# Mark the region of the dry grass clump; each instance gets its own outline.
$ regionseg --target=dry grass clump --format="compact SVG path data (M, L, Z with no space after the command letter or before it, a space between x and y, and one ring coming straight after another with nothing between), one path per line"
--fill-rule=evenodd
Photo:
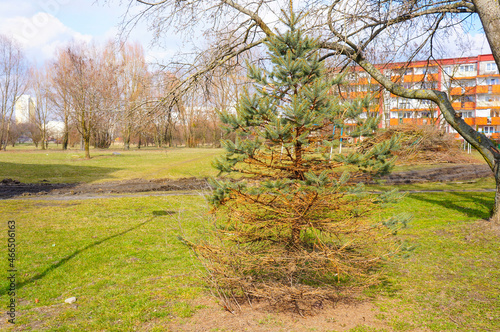
M202 255L206 263L208 280L224 308L231 312L237 311L242 303L252 303L256 301L266 301L272 310L281 311L289 311L304 315L313 314L317 309L321 309L326 302L336 302L363 288L377 283L379 279L377 268L381 258L375 257L370 261L356 253L342 252L336 248L318 251L304 250L282 251L277 248L266 248L259 252L257 250L237 248L217 250L212 246L202 248L198 247L198 253ZM348 265L353 262L353 266Z
M394 153L397 157L397 164L404 165L424 164L447 163L474 163L478 161L469 155L465 154L461 146L461 142L456 140L452 134L446 133L438 127L433 125L400 124L400 125L388 128L379 132L374 136L363 141L360 147L361 150L365 150L376 144L387 140L396 135L400 135L400 140L401 148Z

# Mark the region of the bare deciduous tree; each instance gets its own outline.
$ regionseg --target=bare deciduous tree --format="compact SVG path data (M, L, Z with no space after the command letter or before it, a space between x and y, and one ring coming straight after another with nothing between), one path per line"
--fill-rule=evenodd
M70 96L65 84L66 81L65 76L67 72L69 72L70 61L68 54L63 50L59 50L57 53L56 58L51 66L50 71L51 89L50 98L51 102L54 106L54 111L63 122L64 124L62 139L62 149L65 150L68 148L70 127Z
M137 44L126 44L122 46L120 54L121 68L119 78L119 87L122 100L122 108L120 117L121 129L121 133L125 149L129 149L131 136L137 131L138 125L137 121L139 108L144 101L145 95L147 92L149 74L144 55L144 51L141 45Z
M82 138L85 151L85 158L90 158L90 144L91 140L94 136L97 125L101 120L101 130L103 127L103 121L110 120L104 113L111 112L117 99L116 78L116 63L113 62L110 53L100 49L95 46L82 44L69 46L64 52L67 62L64 67L60 66L60 74L55 80L60 89L64 90L63 94L68 97L67 99L70 118L73 120Z
M9 140L9 132L11 123L15 108L15 104L20 96L24 94L28 86L28 64L20 48L10 39L0 34L0 149L5 150Z
M49 134L48 122L49 122L52 109L52 105L50 101L51 90L50 83L50 74L48 70L48 66L43 67L38 69L34 68L30 71L31 75L31 89L35 100L34 115L31 120L32 126L38 137L38 141L41 142L41 149L45 150L47 146L46 144Z

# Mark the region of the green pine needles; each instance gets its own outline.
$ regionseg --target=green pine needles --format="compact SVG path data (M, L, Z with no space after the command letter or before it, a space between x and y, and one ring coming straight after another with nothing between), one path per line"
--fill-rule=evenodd
M398 145L395 138L371 147L368 151L359 152L351 146L341 154L337 153L340 140L348 141L355 137L372 135L377 128L378 119L367 115L369 104L368 99L352 102L340 102L331 92L334 85L340 83L341 78L328 79L324 64L320 62L316 40L306 37L298 27L298 18L292 14L286 21L289 30L266 41L272 66L272 72L248 65L248 75L254 86L243 94L235 113L222 114L221 118L227 130L236 134L235 141L222 141L227 153L213 162L220 173L239 173L243 175L238 181L213 181L215 188L211 201L216 218L218 242L196 247L206 260L208 270L217 289L234 300L240 297L269 299L274 304L292 304L296 310L307 310L307 303L338 296L342 289L372 283L378 262L398 248L385 239L393 232L385 226L395 224L378 222L370 216L384 203L394 199L397 194L373 195L366 194L360 181L368 175L389 172L393 162L391 152Z

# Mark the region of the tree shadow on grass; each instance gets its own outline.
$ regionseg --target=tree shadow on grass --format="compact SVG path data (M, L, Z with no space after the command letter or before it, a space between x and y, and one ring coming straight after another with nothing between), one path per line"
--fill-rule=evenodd
M107 237L101 240L95 242L75 251L71 254L63 258L55 264L50 266L42 272L38 274L27 280L20 282L15 285L17 290L27 285L43 278L52 271L60 267L81 253L98 245L102 244L102 243L130 232L152 221L156 217L152 217L147 220L139 224L121 232ZM9 286L8 286L0 290L0 296L6 294L9 290Z
M485 193L475 192L444 192L434 194L436 198L431 198L430 194L415 194L411 196L414 199L441 206L447 209L455 210L465 214L471 218L484 219L489 219L489 210L493 207L494 201L494 197L485 197ZM466 206L469 204L462 204L470 202L474 203L474 207ZM456 199L452 199L454 195Z
M85 166L61 164L27 164L4 162L0 162L0 199L6 199L27 194L48 193L57 190L74 188L80 182L89 182L109 178L110 173L120 170L120 168ZM17 179L28 178L33 178L33 174L36 174L37 183L20 183Z

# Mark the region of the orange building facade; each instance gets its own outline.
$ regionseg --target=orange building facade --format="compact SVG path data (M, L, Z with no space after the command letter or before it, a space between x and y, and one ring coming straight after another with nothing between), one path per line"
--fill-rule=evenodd
M476 130L495 140L500 140L500 74L492 55L480 55L476 57L453 58L430 61L417 61L409 64L403 63L391 63L378 67L385 76L409 89L436 89L447 93L456 112L461 114L463 119ZM405 99L389 93L359 67L355 67L348 73L346 78L349 84L344 87L342 93L345 98L352 99L358 97L363 97L369 94L373 96L373 106L371 111L382 117L380 127L388 127L403 123L426 124L443 124L448 132L455 133L457 139L461 137L441 118L439 108L433 103L428 101Z

